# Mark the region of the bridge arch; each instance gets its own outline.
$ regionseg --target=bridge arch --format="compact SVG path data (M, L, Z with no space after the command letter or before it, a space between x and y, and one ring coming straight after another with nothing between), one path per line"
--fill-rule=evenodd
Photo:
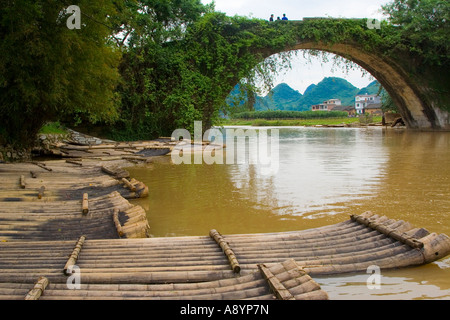
M409 71L395 61L391 59L374 52L369 52L361 48L358 44L346 43L339 43L331 44L308 40L300 40L295 45L291 45L279 50L271 50L264 53L265 57L285 51L298 50L316 50L328 52L340 56L357 64L366 70L379 81L380 84L384 87L398 107L407 127L411 129L430 130L450 130L450 113L440 108L439 102L430 99L428 94L430 90L426 83L422 84L411 76Z

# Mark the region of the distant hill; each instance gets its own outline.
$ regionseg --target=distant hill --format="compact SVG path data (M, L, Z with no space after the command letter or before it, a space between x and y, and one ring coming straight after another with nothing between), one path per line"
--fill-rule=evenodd
M288 85L284 83L278 85L270 91L268 95L264 97L257 97L255 105L255 110L265 110L269 109L274 110L290 110L288 106L296 106L302 98L302 94L297 91L293 89Z
M321 103L327 100L335 98L340 99L343 105L353 105L355 95L362 94L374 94L378 93L379 87L379 83L374 81L366 87L361 89L354 86L346 80L338 77L327 77L317 84L312 84L307 88L303 94L293 89L288 85L284 83L278 85L274 88L264 97L256 96L254 108L257 110L282 110L301 111L310 110L312 105ZM247 95L240 92L239 86L236 86L227 99L228 104L238 106L246 105Z
M370 95L374 94L378 94L380 90L379 91L380 85L378 82L379 81L374 81L367 86L368 87L363 88L359 91L357 95L361 95L366 94Z

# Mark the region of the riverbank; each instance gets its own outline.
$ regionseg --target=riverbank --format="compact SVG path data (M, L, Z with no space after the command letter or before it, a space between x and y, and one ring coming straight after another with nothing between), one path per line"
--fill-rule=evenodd
M315 127L315 126L322 127L332 126L333 127L355 127L378 126L382 125L382 117L374 117L370 122L366 123L361 122L358 118L345 117L343 118L337 118L315 119L275 119L271 120L263 119L224 119L221 124L225 126L239 125L240 126L292 126Z

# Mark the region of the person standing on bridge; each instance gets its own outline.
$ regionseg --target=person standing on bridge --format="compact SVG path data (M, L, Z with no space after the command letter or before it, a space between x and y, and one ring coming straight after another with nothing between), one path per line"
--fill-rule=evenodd
M283 14L283 16L282 20L283 20L287 21L288 19L286 16L286 14Z

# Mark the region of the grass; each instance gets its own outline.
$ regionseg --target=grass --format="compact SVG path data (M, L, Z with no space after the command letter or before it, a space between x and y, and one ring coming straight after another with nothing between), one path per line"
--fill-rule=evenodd
M66 134L68 133L62 125L58 122L52 122L44 125L39 132L39 133L44 134Z
M343 118L335 118L313 119L290 119L274 120L256 119L252 120L236 119L224 119L220 125L232 125L255 126L301 126L334 125L343 125L359 124L360 122L359 118L341 117ZM375 116L371 122L374 123L378 123L382 120L381 116L377 117Z

